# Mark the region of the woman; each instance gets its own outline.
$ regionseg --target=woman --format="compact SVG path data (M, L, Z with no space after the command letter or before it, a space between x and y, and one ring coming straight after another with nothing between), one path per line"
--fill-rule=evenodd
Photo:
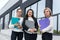
M48 7L44 9L44 12L45 18L49 18L50 22L49 26L45 28L42 30L41 29L42 35L42 40L52 40L52 36L53 30L53 17L51 16L51 12L52 14L50 7L49 9Z
M38 25L37 20L34 16L34 13L32 9L29 9L27 12L27 13L23 21L23 22L22 26L23 24L23 28L25 40L36 40L37 38L37 33L33 33L36 32L37 32L38 29ZM34 23L35 28L34 26L34 28L31 28L27 27L25 23L26 23L26 20L33 21Z
M12 19L11 22L10 21L9 28L11 28L12 29L11 40L16 40L17 39L17 40L22 40L23 39L23 31L22 30L23 28L22 28L23 17L22 17L22 9L19 8L19 9L17 9L17 13L15 18L19 18L20 20L18 21L18 23L15 24L12 24ZM14 27L17 27L17 28ZM17 29L17 28L19 28Z

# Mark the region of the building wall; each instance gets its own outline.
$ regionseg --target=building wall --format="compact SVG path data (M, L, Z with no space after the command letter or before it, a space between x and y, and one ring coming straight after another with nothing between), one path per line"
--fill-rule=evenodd
M6 4L0 11L0 15L10 8L12 6L17 2L20 0L9 0Z

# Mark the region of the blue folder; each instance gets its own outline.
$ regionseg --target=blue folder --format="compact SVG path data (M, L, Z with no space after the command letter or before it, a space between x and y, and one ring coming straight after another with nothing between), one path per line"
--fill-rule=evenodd
M11 24L15 24L19 22L20 19L15 17L12 17L11 22ZM14 28L17 28L18 29L15 25Z
M14 17L12 17L11 22L11 24L15 24L19 22L18 21L21 19Z
M40 30L42 30L50 25L50 21L49 18L46 18L39 20L39 24L42 26L40 26Z

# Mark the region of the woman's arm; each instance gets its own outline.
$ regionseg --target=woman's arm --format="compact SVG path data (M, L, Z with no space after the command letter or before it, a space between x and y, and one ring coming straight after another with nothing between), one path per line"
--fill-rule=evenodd
M22 25L23 29L23 31L26 30L30 29L25 25L25 19L24 17Z
M38 26L37 19L35 19L35 26L36 30L38 30Z
M43 32L48 32L52 30L53 26L53 18L50 18L50 25L46 28L41 31Z
M9 28L14 28L14 25L10 23L12 22L10 20Z

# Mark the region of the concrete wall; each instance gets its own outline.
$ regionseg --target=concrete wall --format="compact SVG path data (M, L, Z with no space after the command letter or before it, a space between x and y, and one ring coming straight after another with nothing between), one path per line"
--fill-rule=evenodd
M10 8L12 6L17 2L20 0L9 0L6 4L0 11L0 15Z

